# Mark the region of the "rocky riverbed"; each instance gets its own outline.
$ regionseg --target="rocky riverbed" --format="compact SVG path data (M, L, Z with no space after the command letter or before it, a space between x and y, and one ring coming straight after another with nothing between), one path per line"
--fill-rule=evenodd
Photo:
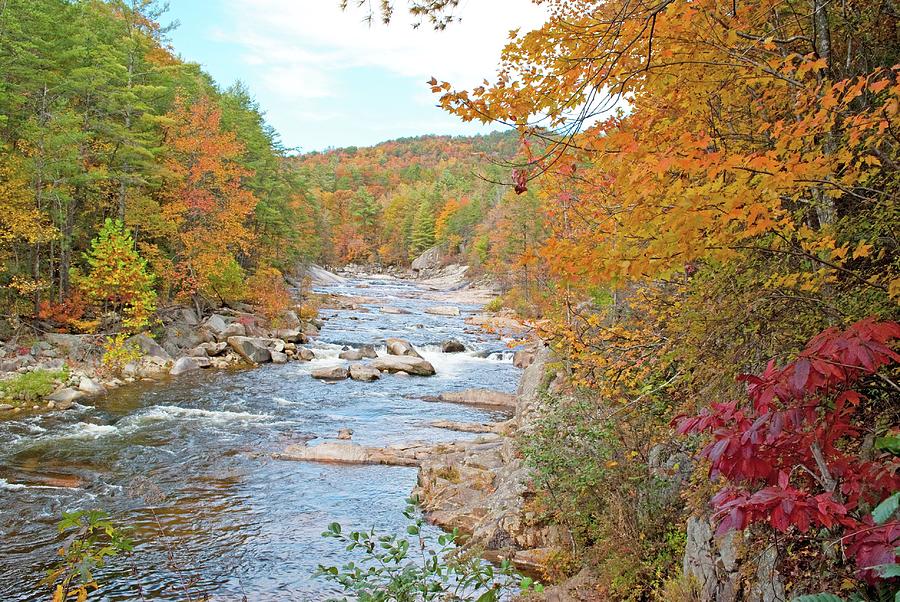
M135 570L119 571L112 565L99 573L103 600L132 600L138 584L149 600L176 600L178 579L167 559L173 550L180 568L190 576L197 589L220 600L240 600L245 591L260 599L321 599L335 593L311 576L319 562L340 563L352 558L318 534L335 519L349 528L377 528L398 533L406 528L400 509L432 460L457 454L473 458L505 444L517 403L514 394L520 376L505 338L485 327L476 298L490 295L458 282L445 292L435 286L357 270L315 289L330 300L315 322L300 319L287 333L261 329L238 309L203 317L193 325L181 307L167 324L171 336L151 340L146 355L120 383L91 378L89 346L53 344L30 355L35 366L58 358L73 365L69 380L60 388L81 390L81 378L93 379L105 391L84 392L64 410L43 400L0 418L0 536L6 544L0 552L0 598L17 601L46 599L46 592L37 584L63 541L54 526L64 510L100 507L136 530ZM294 451L322 446L347 446L367 460L363 464L278 459ZM421 377L404 367L430 365L435 374ZM371 457L385 450L403 462ZM328 378L314 378L320 369L334 374ZM532 356L524 351L517 356L520 365ZM457 312L425 310L455 306Z

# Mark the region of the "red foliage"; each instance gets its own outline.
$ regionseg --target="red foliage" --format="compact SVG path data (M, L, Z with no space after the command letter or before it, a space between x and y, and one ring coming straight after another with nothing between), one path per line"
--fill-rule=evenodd
M82 293L76 289L72 294L61 302L56 302L49 300L42 300L39 305L37 315L39 319L60 325L62 330L77 330L78 323L83 319L87 309L87 304Z
M517 195L525 193L528 189L527 185L528 179L528 175L526 171L521 169L516 169L512 171L512 178L514 186L514 190Z
M845 550L868 580L876 577L869 567L895 562L895 548L900 542L900 523L895 521L876 527L865 510L900 488L900 460L886 453L867 458L858 450L863 426L857 412L863 396L851 387L863 377L875 374L880 368L900 362L900 357L887 344L900 337L900 324L866 319L852 325L845 332L831 327L814 337L794 361L779 369L772 360L761 375L742 375L740 379L748 384L748 399L714 404L696 416L676 418L679 433L711 433L712 439L700 453L711 462L711 477L724 476L730 484L713 497L714 517L720 520L719 532L743 528L756 523L767 523L782 532L795 528L804 533L812 527L841 531Z

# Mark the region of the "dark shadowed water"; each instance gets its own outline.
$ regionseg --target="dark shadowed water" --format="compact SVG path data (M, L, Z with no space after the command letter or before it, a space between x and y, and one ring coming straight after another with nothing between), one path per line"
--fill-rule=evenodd
M401 533L406 526L400 510L417 477L415 468L313 464L276 461L269 454L308 438L329 439L343 426L354 429L354 442L376 445L415 440L440 441L472 436L423 426L429 420L483 421L501 419L502 415L466 406L421 401L421 397L475 386L513 391L519 376L507 353L483 354L505 347L496 337L468 332L463 320L475 307L462 306L462 317L427 316L421 310L438 302L420 299L421 290L403 281L371 278L333 287L329 291L375 298L368 311L325 311L326 325L313 348L321 360L235 372L203 371L165 382L124 388L96 401L96 406L0 422L0 601L48 600L50 592L38 585L63 541L54 529L63 511L101 507L132 528L138 545L132 565L114 560L99 576L102 586L92 600L136 600L139 586L147 600L184 600L177 575L167 566L166 549L173 551L185 578L198 581L192 591L219 600L323 600L336 591L312 576L319 563L338 564L351 559L350 553L319 535L332 520L347 528L377 528ZM431 378L385 376L375 383L342 382L330 385L310 378L311 369L342 362L335 357L343 344L380 344L387 335L409 339L439 372ZM440 354L438 344L450 337L463 341L471 351L463 354ZM378 303L409 309L410 315L381 314ZM161 502L143 494L149 489L165 496Z

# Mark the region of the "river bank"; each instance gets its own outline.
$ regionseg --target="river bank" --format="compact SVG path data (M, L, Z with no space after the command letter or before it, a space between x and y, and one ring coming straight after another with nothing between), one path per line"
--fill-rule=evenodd
M315 353L312 360L261 364L254 370L201 369L110 389L105 395L78 401L68 411L21 412L0 422L0 535L8 544L0 554L0 593L5 600L42 600L45 592L36 585L62 541L54 526L63 511L96 507L105 508L124 524L133 525L140 545L136 551L137 574L123 574L110 567L99 574L106 600L131 600L137 583L156 600L176 600L175 578L167 560L170 547L199 590L214 593L217 600L240 600L243 590L268 599L320 599L336 593L311 577L318 562L341 563L352 558L318 536L331 520L356 528L401 532L406 527L398 509L419 480L417 467L286 462L272 457L292 445L349 442L374 449L418 440L429 446L463 444L491 434L446 429L501 424L510 417L510 408L447 402L469 389L489 389L512 395L520 377L506 339L482 329L478 304L457 304L458 316L425 311L454 304L417 282L371 274L364 277L347 274L344 282L313 288L335 302L320 308L321 334L303 345ZM405 339L437 372L429 377L385 375L371 382L316 380L311 374L315 370L371 360L344 360L340 354L374 345L378 357L387 357L386 338ZM465 351L444 352L442 341L458 341Z
M348 278L363 278L373 275L384 278L412 278L420 274L400 268L373 274L371 268L350 265L336 274L315 266L309 266L305 279L291 279L292 292L297 304L272 321L247 306L218 309L203 317L191 306L176 306L159 311L157 331L138 334L125 340L117 357L108 362L104 357L108 338L101 335L43 332L39 323L34 330L0 342L0 419L20 414L72 409L77 402L86 402L124 385L140 381L160 380L203 369L234 369L272 362L277 364L313 360L313 353L305 344L318 335L323 323L311 307L358 310L364 304L377 304L379 300L361 296L333 295L327 292L310 294L313 286L332 286L346 283ZM465 266L450 266L443 268L434 267L422 273L423 297L442 303L482 304L494 294L489 287L468 282L465 277ZM458 309L452 306L436 306L435 311L458 315ZM388 314L396 308L385 306L379 309Z

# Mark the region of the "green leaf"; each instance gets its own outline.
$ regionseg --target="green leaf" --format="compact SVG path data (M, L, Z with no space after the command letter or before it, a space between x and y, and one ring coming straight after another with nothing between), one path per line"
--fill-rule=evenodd
M893 563L891 564L885 564L876 566L872 569L882 578L887 578L900 577L900 564Z
M793 598L792 602L844 602L843 598L841 598L833 594L827 593L817 593L819 594L804 595Z
M497 590L490 589L477 598L476 602L497 602Z
M881 525L887 522L897 511L900 506L900 491L894 493L886 499L881 502L872 512L872 517L877 524Z
M900 455L900 436L896 435L888 435L888 436L876 438L875 443L875 448L881 450L889 452L896 455Z

